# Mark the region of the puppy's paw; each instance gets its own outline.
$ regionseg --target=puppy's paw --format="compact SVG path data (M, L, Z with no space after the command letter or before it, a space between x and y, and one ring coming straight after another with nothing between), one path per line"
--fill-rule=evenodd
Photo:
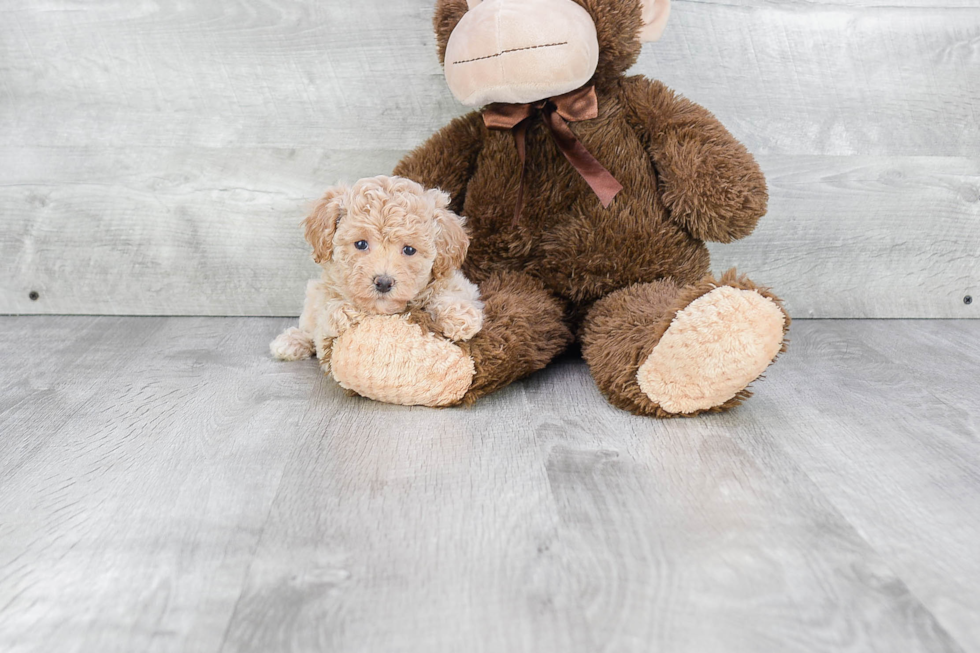
M282 361L296 361L311 357L315 351L313 339L300 329L295 327L286 330L270 343L270 351L275 358Z
M479 307L470 303L456 303L445 308L436 318L436 325L443 333L445 337L453 341L465 341L470 339L478 333L482 327L483 319L483 314Z
M345 303L337 306L328 312L324 319L327 334L331 337L336 337L348 330L353 325L359 323L364 316L364 314L350 304Z

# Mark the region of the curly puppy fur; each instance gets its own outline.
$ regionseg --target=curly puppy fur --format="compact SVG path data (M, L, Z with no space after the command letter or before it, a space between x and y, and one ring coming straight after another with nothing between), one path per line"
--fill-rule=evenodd
M431 316L435 329L450 340L463 341L471 338L482 328L483 308L478 289L460 271L469 243L462 219L449 210L450 196L440 190L426 189L409 179L380 176L360 180L350 187L340 186L329 189L304 221L305 237L313 249L313 259L323 267L321 279L309 281L299 327L288 329L269 345L274 356L283 360L296 360L316 353L326 366L331 341L367 315L389 315L423 309Z
M479 283L488 308L485 329L464 347L475 361L474 385L463 400L471 401L543 366L569 342L568 329L579 333L596 381L614 404L635 412L661 416L669 414L645 398L636 381L637 370L679 310L719 283L708 277L709 255L705 240L727 242L748 236L766 210L768 196L764 176L750 153L706 109L672 92L659 81L624 74L640 53L643 8L638 0L573 0L589 13L596 25L600 55L594 78L600 116L568 125L580 141L624 186L608 208L603 208L586 182L561 154L540 117L530 119L526 134L526 194L518 225L512 224L521 167L511 133L486 128L479 110L454 120L398 163L393 173L452 194L451 209L467 217L473 243L463 268L469 278ZM434 16L438 54L443 61L449 35L468 10L466 0L438 0ZM755 289L750 280L725 278L720 283ZM746 390L713 411L729 408L749 395ZM607 321L603 309L615 309Z

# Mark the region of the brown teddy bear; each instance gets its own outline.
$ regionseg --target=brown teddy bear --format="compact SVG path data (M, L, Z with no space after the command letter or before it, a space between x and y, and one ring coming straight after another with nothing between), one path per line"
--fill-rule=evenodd
M767 208L765 179L753 158L708 111L644 77L624 75L639 55L642 41L657 39L670 12L667 0L438 0L434 20L439 55L451 90L465 104L484 107L451 122L398 164L392 173L450 193L452 210L467 218L472 242L463 272L478 284L485 306L484 327L471 341L452 344L424 320L366 320L333 343L333 374L342 385L364 396L405 404L448 405L471 402L541 368L576 339L598 387L614 405L639 414L667 417L730 409L750 395L746 389L782 351L789 319L776 296L732 271L715 280L710 274L706 240L729 242L749 235Z

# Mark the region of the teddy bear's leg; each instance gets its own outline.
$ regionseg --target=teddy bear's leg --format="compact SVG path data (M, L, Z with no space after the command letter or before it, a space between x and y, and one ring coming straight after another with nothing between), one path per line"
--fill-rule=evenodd
M483 328L469 341L454 343L433 332L433 326L424 311L410 316L397 315L368 317L333 341L330 370L340 385L363 396L386 402L407 405L447 406L471 402L543 367L573 339L565 320L565 306L546 290L539 281L523 273L507 271L490 274L479 286L484 306Z
M479 287L484 306L484 319L482 328L470 341L460 344L474 361L475 373L469 389L463 398L463 402L470 403L544 367L573 341L573 336L566 321L566 308L564 303L551 294L539 280L520 272L507 271L491 274Z
M583 354L599 387L612 404L635 413L661 417L693 415L708 411L716 412L736 406L752 394L746 389L783 350L789 319L777 297L731 270L718 281L710 276L697 283L681 287L668 279L621 289L595 303L583 323L581 337Z

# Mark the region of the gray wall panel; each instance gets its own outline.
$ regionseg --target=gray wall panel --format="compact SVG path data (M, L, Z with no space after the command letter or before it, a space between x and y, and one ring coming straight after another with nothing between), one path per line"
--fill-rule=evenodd
M0 8L0 312L148 314L296 314L304 282L314 271L297 225L305 208L330 182L389 171L396 159L462 110L445 87L433 47L430 0L311 2L228 0L200 3L51 0L27 4L3 0ZM980 9L975 2L779 1L696 2L677 0L664 40L646 47L634 71L655 77L709 108L758 155L771 183L771 211L751 238L730 246L711 246L718 269L734 264L782 293L796 317L977 317L980 301L965 306L963 295L980 296L980 120Z

